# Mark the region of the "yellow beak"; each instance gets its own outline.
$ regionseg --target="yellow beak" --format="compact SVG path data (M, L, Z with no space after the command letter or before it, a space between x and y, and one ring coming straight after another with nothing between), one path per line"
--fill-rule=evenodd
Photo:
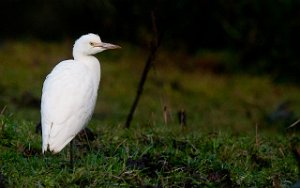
M102 43L96 43L92 46L97 47L101 47L105 49L117 49L122 48L120 46L108 43L100 42Z

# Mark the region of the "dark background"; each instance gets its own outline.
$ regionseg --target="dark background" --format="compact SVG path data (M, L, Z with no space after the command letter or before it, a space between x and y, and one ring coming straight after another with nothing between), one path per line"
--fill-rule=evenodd
M225 0L202 0L196 1L178 0L174 1L168 0L130 0L47 0L8 0L0 2L0 18L1 24L0 39L15 38L38 38L44 40L58 40L66 38L76 38L82 34L91 32L98 33L108 41L120 40L143 46L147 45L151 37L151 12L154 12L159 31L164 32L163 45L167 49L176 51L184 49L189 55L194 55L202 49L221 50L230 50L238 55L238 59L233 66L221 69L225 72L245 72L253 74L273 74L274 80L283 81L292 81L296 83L300 78L299 73L300 67L299 58L300 4L300 0L245 0L241 1Z

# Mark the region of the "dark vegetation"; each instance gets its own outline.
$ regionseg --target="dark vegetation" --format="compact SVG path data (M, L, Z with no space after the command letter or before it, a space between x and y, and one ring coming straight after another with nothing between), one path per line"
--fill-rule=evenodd
M98 136L93 140L82 139L80 135L75 139L76 146L75 168L71 169L68 164L68 154L66 150L57 155L41 155L39 143L40 136L34 133L32 124L27 122L17 122L8 117L1 115L1 122L0 147L1 151L0 160L2 174L0 184L16 187L58 187L72 186L79 187L211 187L290 187L297 177L294 155L291 151L292 147L289 143L296 141L282 136L269 137L261 136L258 143L254 136L238 137L225 132L205 133L191 133L189 129L158 127L150 129L141 128L136 130L121 129L115 126L96 126ZM111 128L117 130L112 133Z
M0 20L2 25L0 33L1 38L8 37L31 37L51 40L71 37L76 38L84 33L91 32L98 33L107 40L123 40L146 47L151 39L151 12L154 11L157 18L158 29L166 32L164 38L163 45L172 51L185 50L191 55L196 55L204 49L218 50L225 49L235 54L235 59L228 64L223 62L215 62L218 71L225 72L248 72L258 74L271 72L278 81L299 81L299 61L298 50L300 27L300 17L299 12L300 4L299 0L268 0L264 1L258 0L235 1L229 0L208 0L192 1L180 0L174 1L160 0L152 1L104 0L100 1L94 0L87 2L83 0L59 0L45 1L29 0L23 1L19 0L1 1L0 12Z

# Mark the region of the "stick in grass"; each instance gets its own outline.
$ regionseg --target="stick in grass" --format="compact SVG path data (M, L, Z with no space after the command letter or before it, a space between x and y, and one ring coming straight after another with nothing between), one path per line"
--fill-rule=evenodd
M255 140L256 138L256 145L258 148L259 144L258 131L258 124L256 122L256 133L255 138L256 136Z
M293 127L297 125L300 121L300 119L299 119L296 121L288 127L288 129Z
M152 11L151 17L152 15L152 20L153 34L154 32L152 40L151 45L150 53L146 62L145 65L139 84L137 91L137 93L134 101L131 107L129 114L128 114L125 126L127 128L129 128L133 117L133 115L138 104L140 98L143 91L144 84L147 78L148 73L153 64L155 59L156 53L161 43L162 35L163 34L158 34L157 29L155 16L153 12Z

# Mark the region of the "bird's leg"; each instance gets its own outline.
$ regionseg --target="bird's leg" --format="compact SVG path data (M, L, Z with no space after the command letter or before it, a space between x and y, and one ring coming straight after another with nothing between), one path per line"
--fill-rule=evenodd
M86 137L87 143L89 147L90 152L91 151L91 147L88 135L87 134L86 129L83 129L85 137Z
M73 154L74 140L72 139L70 143L70 166L72 170L74 166L74 158Z

